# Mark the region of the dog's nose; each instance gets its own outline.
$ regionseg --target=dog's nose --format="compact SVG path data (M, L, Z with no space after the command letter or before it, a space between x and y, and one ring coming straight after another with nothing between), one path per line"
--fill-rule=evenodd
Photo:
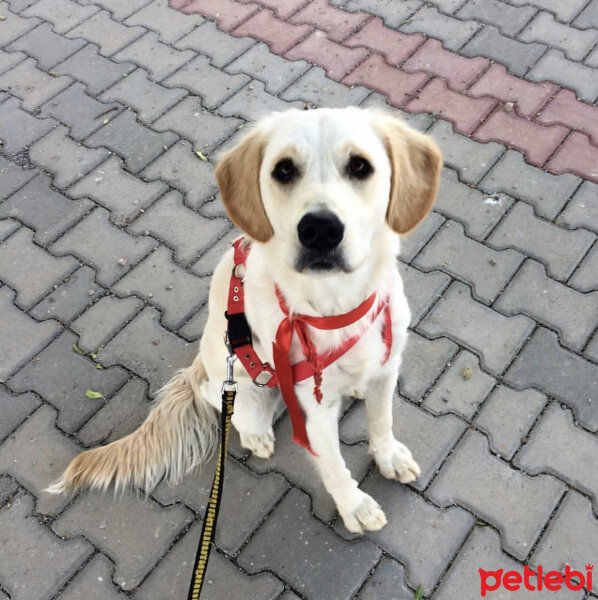
M308 213L303 216L297 227L299 239L302 245L311 250L324 251L331 250L337 246L342 240L344 233L344 226L338 217L333 213L329 211L319 211L321 212Z

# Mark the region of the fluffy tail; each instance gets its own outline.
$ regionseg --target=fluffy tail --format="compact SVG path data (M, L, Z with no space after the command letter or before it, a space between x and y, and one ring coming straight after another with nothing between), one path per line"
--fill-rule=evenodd
M51 493L58 494L87 488L104 490L114 483L115 493L119 493L131 484L148 492L165 476L170 484L176 482L196 466L209 458L215 448L218 437L218 420L216 410L201 396L200 387L208 379L200 354L190 367L179 371L158 393L154 406L145 421L137 430L125 437L110 444L83 452L72 461L60 479L46 490Z

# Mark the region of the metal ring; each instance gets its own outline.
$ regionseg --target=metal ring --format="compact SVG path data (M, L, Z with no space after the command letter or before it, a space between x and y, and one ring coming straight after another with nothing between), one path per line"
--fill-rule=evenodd
M268 371L264 368L252 381L253 381L254 385L261 388L268 387L268 383L272 380L273 374ZM263 382L258 381L258 378L265 373L269 376L267 380Z

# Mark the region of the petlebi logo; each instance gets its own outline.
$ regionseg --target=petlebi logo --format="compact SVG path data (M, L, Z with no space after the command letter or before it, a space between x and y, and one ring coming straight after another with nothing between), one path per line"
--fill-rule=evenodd
M530 591L538 591L545 590L558 592L564 585L568 590L578 591L586 587L587 591L592 591L592 577L594 564L586 564L584 572L572 570L569 564L565 566L564 572L554 571L545 571L540 564L535 572L526 565L523 572L498 570L494 571L486 571L479 568L481 597L485 597L488 592L492 592L502 588L509 591L519 591L522 587Z

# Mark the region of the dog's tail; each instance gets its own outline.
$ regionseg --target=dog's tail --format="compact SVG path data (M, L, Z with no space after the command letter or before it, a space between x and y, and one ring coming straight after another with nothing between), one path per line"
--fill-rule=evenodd
M209 458L215 448L218 437L218 419L216 410L202 397L206 387L207 375L200 354L190 367L179 371L158 393L154 406L143 424L128 436L104 446L85 451L72 461L60 479L46 490L51 493L58 494L87 488L104 490L114 483L115 493L121 492L131 484L148 492L165 476L169 483L175 483L196 466Z

